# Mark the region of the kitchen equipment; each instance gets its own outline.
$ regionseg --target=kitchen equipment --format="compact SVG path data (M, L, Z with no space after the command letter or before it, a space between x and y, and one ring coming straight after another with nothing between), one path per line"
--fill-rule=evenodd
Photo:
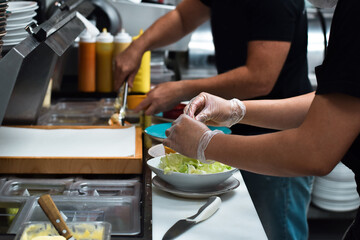
M131 36L126 32L124 28L121 31L114 36L114 57L122 52L131 44L132 40Z
M75 240L75 238L73 237L71 232L66 223L62 217L61 214L57 208L50 195L46 194L41 196L38 200L38 202L41 207L45 213L60 235L65 237L68 240Z
M65 174L111 174L137 174L142 173L143 166L142 141L142 129L139 127L130 127L124 128L105 126L104 127L98 126L81 127L71 126L38 126L34 127L24 127L14 128L0 127L0 141L5 139L9 145L2 142L0 147L3 147L0 153L0 173L22 173ZM23 141L30 143L27 154L25 148L21 147L23 151L19 151L18 144ZM89 154L89 152L98 149L100 143L102 151L97 153ZM59 133L68 140L59 141ZM73 148L74 142L71 145L69 141L77 141L77 148ZM8 152L12 147L15 151L14 154ZM8 134L12 135L12 141L7 138ZM93 146L89 147L89 142L92 142ZM88 136L93 136L91 141ZM70 144L66 147L62 144ZM43 138L45 134L48 138Z
M118 120L122 127L123 126L125 125L125 124L126 105L127 105L128 87L128 83L127 78L124 83L123 92L120 91L119 95L119 99L120 97L122 103L120 109L119 108L119 113ZM121 91L121 88L120 89Z
M82 92L95 92L96 88L96 54L95 47L96 37L91 34L87 31L80 36L79 49L78 47L79 53L78 51L79 56L78 71L78 90Z
M92 240L111 240L111 224L106 222L74 222L72 223L68 223L69 228L72 229L75 239ZM45 235L54 237L60 237L57 232L53 225L48 222L42 222L36 221L38 222L27 222L23 224L15 236L15 240L30 240L36 237Z
M164 181L156 175L152 180L153 185L157 188L165 192L167 192L176 196L184 198L193 199L198 199L207 198L213 196L218 196L228 192L232 191L238 187L239 187L240 183L236 178L232 176L223 182L217 185L212 189L211 189L204 191L195 192L183 191L178 189L172 185Z
M70 195L73 196L85 197L88 196L101 197L124 196L133 196L140 199L141 184L139 178L133 178L135 179L117 180L98 180L100 179L93 180L89 180L81 179L83 180L78 180L71 186L70 191Z
M9 8L7 9L10 13L7 19L7 24L6 28L7 32L3 39L4 44L3 46L8 48L9 47L14 46L19 43L26 38L28 34L25 29L27 25L34 21L36 22L35 18L37 14L36 11L38 8L37 2L31 1L10 1L8 4ZM22 29L22 32L13 32L12 29L18 29Z
M170 123L165 123L157 124L150 126L145 129L145 133L154 139L154 140L162 142L162 140L166 138L165 131L169 128L171 127L172 123L168 122ZM230 129L226 127L222 127L208 126L210 130L220 130L224 132L226 134L230 134L231 132L231 130Z
M131 94L127 96L127 109L133 110L134 109L147 97L145 94L139 95L141 94Z
M9 198L2 198L1 196L0 201L0 233L7 233L13 224L17 219L18 218L18 214L22 211L24 204L25 206L25 201L19 199Z
M136 93L145 94L149 92L150 90L150 86L151 78L150 80L151 68L150 64L151 60L151 52L146 50L143 54L140 65L138 71L135 76L131 90L131 92ZM143 34L143 30L141 29L138 35L134 37L133 36L133 41L140 37Z
M196 214L192 216L185 219L180 220L177 222L167 231L162 239L164 240L168 240L173 239L180 235L196 224L205 220L210 217L217 211L220 206L221 202L220 198L216 196L213 196L208 199L207 203L200 208Z
M18 178L11 178L5 182L2 189L0 189L0 196L2 196L14 199L25 200L31 196L39 196L44 194L59 195L67 195L69 191L70 187L74 180L70 178L66 179L52 179L48 178L38 179L30 178L32 179Z
M312 194L312 203L320 208L330 211L337 212L343 212L350 211L354 210L358 208L360 204L360 199L356 189L356 184L354 174L350 169L340 162L328 175L319 177L315 177L313 189Z
M87 17L94 9L94 6L88 1L83 0L77 1L71 0L57 4L59 7L52 17L45 22L39 25L33 23L27 26L27 30L31 33L22 41L14 47L11 48L0 61L0 123L7 124L35 124L43 102L50 79L53 75L60 58L85 28L84 24L77 16L78 12Z
M106 28L104 28L101 34L96 37L96 91L104 93L109 93L113 91L113 77L112 73L113 69L113 51L114 47L112 34L108 32Z
M94 222L106 222L111 224L111 234L118 236L135 236L140 234L143 221L140 205L140 196L91 196L51 196L58 210L67 218L66 222L69 226L71 223L75 224L79 222L85 222L90 224ZM23 224L27 222L39 222L48 221L47 217L37 201L38 198L31 197L27 201L23 209L19 214L9 230L8 233L17 233Z
M147 164L152 171L159 177L166 182L170 184L175 188L179 190L190 192L202 192L211 190L216 188L220 184L232 176L238 169L234 168L230 170L225 170L224 172L214 173L195 174L191 174L176 172L169 172L165 174L163 169L159 168L160 160L163 157L157 157L147 161Z
M8 3L7 5L8 0L4 0L0 1L0 59L2 58L2 54L3 42L3 38L6 34L7 33L6 29L7 19L9 15L9 13L6 9L8 8Z
M156 157L164 156L166 153L165 154L165 149L163 144L157 144L155 145L150 148L149 147L148 153L151 157L155 158Z

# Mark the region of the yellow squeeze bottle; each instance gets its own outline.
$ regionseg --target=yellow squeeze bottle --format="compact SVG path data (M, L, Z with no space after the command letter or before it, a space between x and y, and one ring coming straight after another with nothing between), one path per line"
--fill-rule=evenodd
M131 92L137 93L141 93L145 94L149 92L150 90L150 76L151 68L150 64L151 58L151 53L150 51L146 51L143 55L142 57L141 64L133 82L133 87L131 88ZM135 40L139 37L140 37L143 32L141 28L139 35L132 38Z

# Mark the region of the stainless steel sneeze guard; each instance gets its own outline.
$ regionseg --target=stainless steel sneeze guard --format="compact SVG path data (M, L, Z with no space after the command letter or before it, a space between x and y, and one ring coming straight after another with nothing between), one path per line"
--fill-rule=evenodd
M0 61L0 124L35 124L45 96L49 81L53 74L58 60L85 28L81 20L76 16L77 11L87 17L95 8L89 1L68 1L63 3L50 19L30 30L29 36L19 44L12 48Z

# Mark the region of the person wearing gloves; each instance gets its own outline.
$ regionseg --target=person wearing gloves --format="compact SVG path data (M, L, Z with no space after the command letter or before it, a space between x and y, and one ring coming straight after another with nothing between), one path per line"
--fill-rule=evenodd
M210 159L242 169L262 174L290 177L312 175L322 176L327 174L341 161L354 172L358 193L360 191L360 77L358 72L360 47L358 43L360 39L360 31L353 31L353 26L360 25L360 0L339 0L336 7L333 17L327 54L322 64L316 68L316 73L318 85L316 92L290 98L277 100L255 100L241 101L237 99L228 100L206 93L202 93L191 101L184 109L185 114L181 115L166 132L167 137L162 144L182 154L205 162ZM230 126L239 122L259 126L282 130L274 133L252 136L243 136L227 135L209 130L206 124ZM360 208L354 221L346 232L343 239L360 239ZM334 5L337 1L321 0L312 0L318 7Z
M139 67L142 55L146 51L154 49L174 42L194 30L210 18L215 50L216 65L219 75L203 79L174 81L156 85L147 95L146 99L139 104L135 111L144 110L145 114L150 115L171 109L182 101L189 100L204 91L221 96L228 99L235 98L243 99L264 98L283 98L295 96L313 91L308 79L307 62L307 20L304 0L183 0L175 9L158 20L150 27L121 54L117 56L115 63L115 87L119 88L126 78L130 86ZM313 177L303 177L287 178L266 176L242 171L242 174L267 235L269 239L308 239L307 213L313 181ZM245 134L249 135L272 132L272 130L241 125L232 128L233 134Z

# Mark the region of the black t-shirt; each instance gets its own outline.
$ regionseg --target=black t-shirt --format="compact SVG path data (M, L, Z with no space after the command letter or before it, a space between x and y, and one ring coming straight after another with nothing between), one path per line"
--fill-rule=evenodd
M327 54L322 65L316 68L316 73L318 84L318 86L316 94L341 93L360 98L360 33L359 29L360 23L360 0L339 0L333 17L329 42ZM342 162L354 172L359 194L360 194L360 135L359 135L347 153Z
M286 61L278 79L270 94L266 96L259 97L259 99L272 99L285 98L299 95L310 92L312 89L308 77L307 52L307 19L304 0L200 0L206 5L210 7L211 11L211 26L215 50L215 56L217 69L219 73L223 73L246 64L247 52L247 45L249 41L258 40L283 41L291 42L291 47ZM268 130L240 124L236 124L232 129L233 133L248 135L272 132Z

